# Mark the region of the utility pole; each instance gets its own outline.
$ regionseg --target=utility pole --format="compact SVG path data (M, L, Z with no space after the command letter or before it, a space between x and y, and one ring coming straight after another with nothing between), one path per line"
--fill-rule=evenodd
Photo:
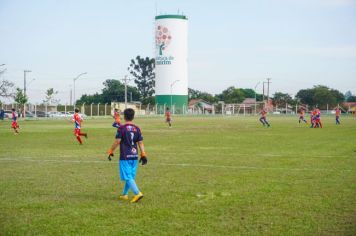
M29 70L24 70L24 95L26 98L26 88L27 90L26 85L26 74L32 72Z
M268 82L263 82L263 103L265 99L265 83L266 83Z
M267 105L269 101L269 86L271 82L270 83L271 78L267 78Z
M72 105L72 89L70 89L70 105Z
M75 108L76 103L75 92L75 88L76 90L75 85L75 83L77 79L78 79L83 75L87 74L87 72L85 72L78 75L78 76L73 79L73 100L74 110Z
M30 73L32 71L28 70L24 70L24 96L26 99L26 73ZM24 104L23 111L23 116L25 119L26 115L26 104Z
M127 85L129 81L131 81L131 79L129 79L127 75L126 74L122 80L124 82L125 88L125 109L127 109Z

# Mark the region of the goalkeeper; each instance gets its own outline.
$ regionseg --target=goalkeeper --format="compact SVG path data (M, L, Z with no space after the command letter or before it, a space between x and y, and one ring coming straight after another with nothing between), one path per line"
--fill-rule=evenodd
M112 146L108 151L108 158L110 161L115 149L120 145L120 159L119 163L120 179L125 182L124 188L120 199L125 200L129 200L128 193L131 188L134 194L133 200L132 198L131 203L135 203L142 199L144 195L140 191L137 186L135 180L138 164L139 161L143 165L147 164L147 158L144 149L143 139L140 128L136 126L133 122L134 116L135 113L133 109L129 108L124 110L124 116L125 124L121 125L116 135L116 139ZM141 151L140 158L138 162L138 154L137 143Z

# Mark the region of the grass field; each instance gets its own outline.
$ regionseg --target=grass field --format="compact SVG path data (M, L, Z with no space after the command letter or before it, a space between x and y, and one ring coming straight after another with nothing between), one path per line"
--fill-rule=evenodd
M117 200L123 185L118 181L117 164L117 153L113 162L106 161L106 151L114 140L115 129L111 127L112 119L95 119L85 121L83 128L90 135L83 146L79 146L72 133L73 127L68 121L20 121L21 134L16 136L10 131L10 121L0 122L0 235L356 235L356 117L342 117L340 126L335 126L333 116L323 118L324 129L311 129L297 122L297 117L270 117L271 128L263 128L256 117L174 117L173 129L168 129L162 118L136 118L136 124L142 128L149 163L138 170L137 183L145 196L140 203L131 204Z

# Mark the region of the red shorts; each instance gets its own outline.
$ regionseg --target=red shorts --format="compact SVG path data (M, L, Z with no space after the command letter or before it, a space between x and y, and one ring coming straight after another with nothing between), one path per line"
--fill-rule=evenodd
M74 134L75 136L79 136L80 134L80 129L74 129Z
M18 128L19 127L16 121L12 121L12 123L11 127L14 128Z

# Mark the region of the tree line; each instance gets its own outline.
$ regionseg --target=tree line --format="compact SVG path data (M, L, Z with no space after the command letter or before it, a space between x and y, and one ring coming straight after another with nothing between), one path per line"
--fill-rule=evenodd
M279 92L275 92L271 97L273 104L279 106L301 104L311 106L317 106L323 109L328 105L332 107L345 102L356 102L356 96L349 91L344 94L337 90L323 85L317 85L312 88L300 89L293 99L288 93ZM129 74L132 76L135 86L127 85L127 100L137 102L144 104L155 104L154 92L155 82L155 60L152 58L138 56L131 60L127 69ZM188 89L188 96L189 100L194 99L202 99L211 103L216 103L220 101L227 103L241 103L247 98L256 98L256 101L263 101L263 95L255 92L252 88L238 88L231 86L219 93L214 95L206 92L191 88ZM100 93L82 95L76 104L107 103L111 103L112 101L121 102L125 102L125 85L123 81L112 79L108 79L103 82L104 87ZM18 104L27 104L28 98L23 94L23 90L15 87L13 83L3 79L0 83L0 98L5 98L12 97ZM44 104L58 104L59 100L54 98L58 92L52 88L46 89Z

